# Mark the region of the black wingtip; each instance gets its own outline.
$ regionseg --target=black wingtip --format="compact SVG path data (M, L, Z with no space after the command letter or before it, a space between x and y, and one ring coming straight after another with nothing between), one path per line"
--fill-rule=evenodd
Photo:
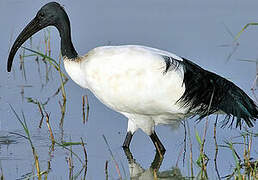
M183 63L185 72L184 77L184 82L186 89L183 95L179 100L179 101L183 102L184 106L188 106L189 110L193 110L196 114L200 115L199 119L203 118L210 114L212 114L219 111L223 111L226 115L222 126L224 127L228 125L232 128L233 122L236 122L236 129L238 126L241 130L244 121L248 127L253 127L255 122L258 117L258 109L254 101L241 89L232 82L214 73L205 70L200 67L187 59L183 58L184 59Z

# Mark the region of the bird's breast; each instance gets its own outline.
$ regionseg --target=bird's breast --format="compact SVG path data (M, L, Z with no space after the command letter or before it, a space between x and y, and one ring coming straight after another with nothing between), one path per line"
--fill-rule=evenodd
M82 68L82 64L85 62L79 58L76 60L72 60L65 58L64 59L64 66L66 71L72 80L77 84L84 88L86 88L88 87L87 80L85 74L84 68Z

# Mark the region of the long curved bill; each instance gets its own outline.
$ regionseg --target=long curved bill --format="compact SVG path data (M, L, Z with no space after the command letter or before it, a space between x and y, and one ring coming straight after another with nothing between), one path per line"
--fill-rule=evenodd
M38 18L36 16L23 30L19 35L15 41L10 51L8 59L7 67L7 71L10 72L11 70L13 59L17 51L25 41L29 38L34 34L44 28L39 22Z

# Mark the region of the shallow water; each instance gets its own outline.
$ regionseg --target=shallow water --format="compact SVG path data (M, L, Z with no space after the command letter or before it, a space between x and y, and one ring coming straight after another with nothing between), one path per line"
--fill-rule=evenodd
M151 141L143 132L139 131L134 135L131 145L131 153L138 164L130 162L121 147L126 133L127 123L126 118L101 104L91 92L81 88L70 80L65 85L67 100L63 130L59 126L61 115L59 104L62 99L61 93L51 98L59 86L59 75L53 68L49 73L49 80L46 84L45 69L45 64L40 61L40 74L34 57L25 58L26 81L19 68L19 51L14 61L12 73L7 74L6 65L9 47L21 30L34 16L40 7L48 1L43 2L12 0L13 1L1 0L0 5L1 39L0 46L1 67L0 72L1 79L0 88L0 171L6 179L20 179L32 172L36 173L32 151L28 141L18 134L26 135L9 105L10 103L21 118L24 113L34 146L39 156L41 171L47 170L48 160L52 166L47 179L69 179L69 167L67 160L70 155L69 151L57 145L51 152L51 142L45 118L41 129L38 128L41 117L38 106L27 101L28 96L43 103L51 97L44 109L50 114L50 122L56 141L80 142L81 136L86 144L88 162L86 179L106 179L105 168L107 160L108 179L120 179L113 159L103 138L105 136L120 170L123 179L129 179L130 173L128 166L135 166L134 172L139 169L141 178L150 179L153 174L150 168L155 156L155 150ZM251 27L241 35L236 51L229 31L236 35L246 23L256 21L258 17L257 8L258 2L254 1L219 0L212 2L197 0L193 2L179 0L173 1L167 0L157 1L153 0L131 1L122 2L113 0L106 1L98 0L89 2L80 0L74 1L58 1L63 4L70 17L74 44L79 53L83 54L92 48L102 45L140 44L167 50L190 59L203 67L232 80L253 97L250 89L256 73L255 64L246 62L236 61L240 59L256 59L258 43L253 37L257 37L257 27ZM177 164L183 176L190 176L189 161L189 143L187 149L184 165L182 152L184 148L184 128L181 124L178 128L162 126L157 127L157 133L167 150L159 171L163 172L158 176L167 176L168 171ZM205 144L205 153L209 157L208 168L208 175L212 180L217 178L213 161L215 150L213 136L213 126L215 117L211 116ZM219 175L224 176L231 173L234 167L234 161L231 150L219 147L218 162ZM195 119L189 119L190 137L193 144L193 160L196 161L199 155L199 146L195 137L195 128L202 138L205 121L196 124ZM217 138L218 144L225 144L224 141L240 135L238 129L217 128ZM55 28L50 28L52 57L58 59L60 44L59 36ZM89 119L85 126L82 122L82 95L87 95L90 107ZM32 38L32 48L36 50L38 46L44 48L43 42L44 32L42 31ZM81 163L73 155L74 165L74 175L80 171L82 167ZM72 146L72 150L84 159L82 146ZM200 170L195 162L193 174L197 175ZM243 154L243 148L240 144L237 148L239 154ZM250 156L256 159L258 153L254 150ZM253 143L253 150L258 147L254 138ZM228 56L234 51L232 57L227 61ZM257 133L257 126L251 130ZM24 46L30 47L29 40ZM238 142L243 139L239 138L233 140ZM26 55L32 53L26 51ZM83 171L79 177L83 177ZM143 169L138 168L139 164Z

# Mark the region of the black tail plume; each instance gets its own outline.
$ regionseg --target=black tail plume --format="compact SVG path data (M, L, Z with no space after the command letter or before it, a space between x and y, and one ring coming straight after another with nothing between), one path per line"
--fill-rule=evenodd
M183 95L178 101L183 102L184 106L188 106L190 111L193 111L200 115L199 120L205 117L208 115L218 111L222 111L226 113L226 115L223 126L229 123L230 119L232 119L231 126L236 118L236 127L241 127L243 119L249 127L253 127L253 123L255 122L258 117L258 109L254 101L242 90L233 83L222 77L214 73L205 70L188 60L183 58L184 60L182 63L185 71L184 76L185 91ZM211 104L209 108L209 106L211 100Z

